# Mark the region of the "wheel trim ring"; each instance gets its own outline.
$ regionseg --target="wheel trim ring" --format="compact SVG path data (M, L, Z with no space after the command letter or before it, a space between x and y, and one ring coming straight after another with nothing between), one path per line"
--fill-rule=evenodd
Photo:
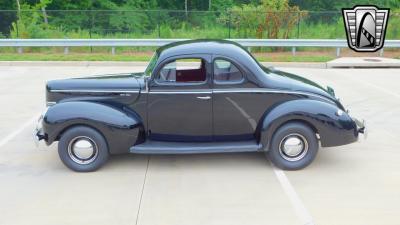
M287 135L283 138L282 139L279 144L279 153L285 160L293 162L298 161L304 158L308 151L309 147L307 139L302 135L298 133L292 133ZM285 153L284 146L283 148L285 141L286 141L290 138L292 138L292 137L296 138L300 140L302 144L302 149L297 155L291 156Z
M95 141L89 137L85 136L78 136L76 137L75 137L69 142L68 147L68 154L71 160L72 160L76 163L81 165L85 165L90 163L94 161L97 158L98 154L98 149L97 145ZM83 140L90 142L92 146L93 150L93 152L91 156L85 159L79 158L77 154L74 151L74 145L79 141L80 141Z

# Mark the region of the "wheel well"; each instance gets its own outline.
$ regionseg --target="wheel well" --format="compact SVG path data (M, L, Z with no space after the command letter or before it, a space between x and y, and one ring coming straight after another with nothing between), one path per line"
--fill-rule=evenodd
M320 139L319 137L319 133L315 126L308 122L304 120L298 119L292 119L294 120L289 120L284 122L273 131L273 134L280 128L285 125L289 123L300 123L311 128L316 135L318 140Z
M72 128L81 126L90 128L98 132L104 139L107 145L108 150L110 151L108 142L104 135L100 130L93 126L86 124L82 124L78 123L76 124L72 124L65 127L60 131L55 140L55 141L59 141L59 140L64 133L68 130Z
M260 143L264 144L263 145L263 148L267 150L264 151L268 151L269 147L270 149L271 140L276 131L282 127L283 126L289 123L299 123L304 125L310 128L315 134L318 141L320 141L320 137L318 129L312 124L310 122L300 119L292 119L285 121L280 124L274 130L270 130L270 132L268 132L270 136L266 137L268 136L263 137L266 139L262 140L263 136L260 136ZM266 135L265 133L264 135Z

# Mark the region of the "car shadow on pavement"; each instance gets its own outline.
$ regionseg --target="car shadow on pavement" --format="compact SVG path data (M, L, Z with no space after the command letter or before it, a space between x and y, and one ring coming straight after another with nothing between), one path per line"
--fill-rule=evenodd
M159 155L151 155L129 154L112 156L107 164L102 168L105 170L116 168L130 168L134 165L141 165L146 166L148 159L151 166L166 167L190 167L195 168L208 167L222 168L243 167L273 167L266 158L263 153L214 153L212 154L189 154L181 155L177 154Z

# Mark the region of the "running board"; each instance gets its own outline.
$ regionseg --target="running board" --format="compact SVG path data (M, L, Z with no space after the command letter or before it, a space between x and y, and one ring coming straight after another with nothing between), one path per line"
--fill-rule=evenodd
M153 141L149 140L141 144L137 145L130 148L130 153L147 154L185 154L208 153L217 153L240 152L255 152L260 151L262 146L255 141L243 141L221 142L175 142Z

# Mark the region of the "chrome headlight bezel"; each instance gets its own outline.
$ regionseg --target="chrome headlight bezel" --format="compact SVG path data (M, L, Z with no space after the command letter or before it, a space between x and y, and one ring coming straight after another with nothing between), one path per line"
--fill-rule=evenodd
M344 115L345 112L343 110L339 109L338 109L335 114L340 117L340 116Z

